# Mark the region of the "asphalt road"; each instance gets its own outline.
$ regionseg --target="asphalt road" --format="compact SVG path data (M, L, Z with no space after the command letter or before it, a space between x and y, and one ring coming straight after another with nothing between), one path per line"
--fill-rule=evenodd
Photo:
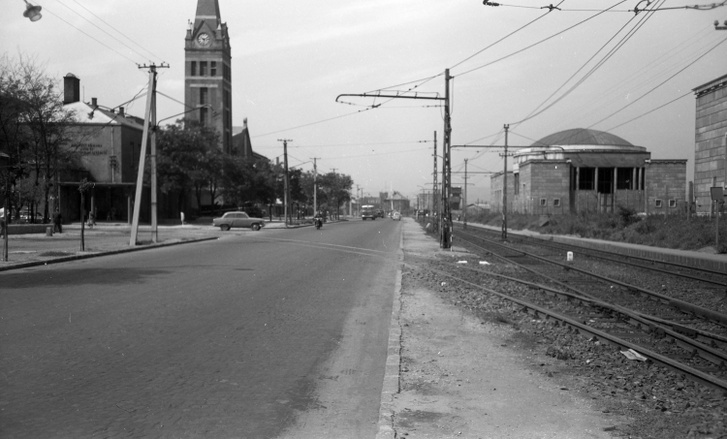
M246 231L225 234L220 240L143 251L0 273L0 437L27 438L146 437L175 438L223 438L326 437L373 438L376 433L393 293L400 252L400 222L388 220L369 222L356 221L325 225L321 232L314 229Z

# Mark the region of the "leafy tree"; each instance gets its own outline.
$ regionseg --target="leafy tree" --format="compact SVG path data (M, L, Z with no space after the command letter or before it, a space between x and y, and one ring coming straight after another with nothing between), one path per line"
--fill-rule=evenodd
M69 141L70 127L74 117L64 109L62 92L57 89L55 81L46 75L43 70L30 59L20 56L16 60L4 54L0 59L0 139L13 167L12 184L26 188L21 197L16 194L15 203L18 208L26 201L32 209L43 200L45 221L49 218L49 198L60 168L70 162L70 152L61 146ZM30 179L31 184L21 184L22 179Z
M218 133L213 129L189 120L179 120L174 124L160 129L157 136L157 173L159 184L159 190L166 194L177 193L179 205L183 212L187 207L187 200L191 193L195 195L198 205L201 206L203 190L210 190L213 202L217 196L218 187L225 158L225 154L218 149Z
M318 183L320 188L325 197L325 201L321 205L325 205L328 209L333 210L338 214L340 207L351 199L350 192L354 182L350 176L333 172L318 176Z

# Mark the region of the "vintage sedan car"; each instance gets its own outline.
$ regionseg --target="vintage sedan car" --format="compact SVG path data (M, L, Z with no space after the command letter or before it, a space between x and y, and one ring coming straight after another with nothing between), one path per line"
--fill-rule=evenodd
M263 218L250 217L246 212L240 211L235 211L231 212L227 212L221 217L213 219L213 226L218 227L224 231L229 230L234 227L243 228L250 228L253 230L260 230L265 224Z

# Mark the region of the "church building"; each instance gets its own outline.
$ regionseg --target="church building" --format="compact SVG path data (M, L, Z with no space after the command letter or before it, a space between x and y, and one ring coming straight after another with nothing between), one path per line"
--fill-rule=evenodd
M195 19L189 23L185 39L185 104L188 109L199 108L198 112L190 112L186 118L198 120L202 125L215 128L220 135L220 149L228 154L233 152L231 54L230 39L227 24L222 22L218 0L198 0Z

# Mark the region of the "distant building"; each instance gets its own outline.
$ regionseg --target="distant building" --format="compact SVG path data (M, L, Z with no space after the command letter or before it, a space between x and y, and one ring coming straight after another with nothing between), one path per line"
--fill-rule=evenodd
M546 136L528 147L514 150L512 170L507 173L507 211L531 214L562 214L584 212L617 212L619 206L647 213L675 213L684 211L686 203L686 160L652 160L650 152L610 133L588 129L570 129ZM501 171L491 177L491 207L495 210L502 210L504 177Z
M410 208L410 200L397 191L393 191L392 195L387 195L384 200L384 205L385 210L390 211L408 212Z
M710 212L712 205L710 193L710 188L714 186L720 186L727 189L727 74L698 87L693 90L696 96L695 152L694 175L694 193L697 212L705 213Z

